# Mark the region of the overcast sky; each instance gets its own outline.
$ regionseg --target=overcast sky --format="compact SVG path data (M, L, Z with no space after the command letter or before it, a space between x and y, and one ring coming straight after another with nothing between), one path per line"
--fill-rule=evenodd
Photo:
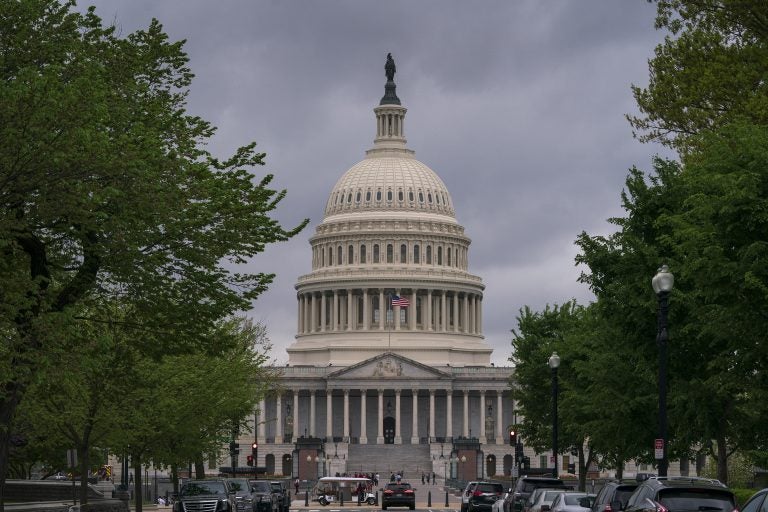
M636 141L623 115L636 111L629 86L648 84L647 60L664 35L653 28L655 5L642 0L533 0L303 1L101 0L94 3L104 22L117 24L124 35L159 19L172 40L184 39L195 77L189 98L189 111L212 122L219 129L210 149L221 157L252 140L267 154L266 167L255 171L275 174L274 186L288 191L275 216L288 228L309 217L311 225L292 241L271 247L252 261L252 270L278 274L269 291L261 296L248 315L267 324L277 364L288 362L285 348L293 342L297 323L294 283L311 269L310 237L320 222L327 197L340 175L363 158L375 135L374 108L384 93L384 60L389 51L395 57L397 93L408 112L405 125L409 148L442 178L453 198L457 218L470 238L470 272L482 277L486 286L483 315L486 340L494 350L493 363L509 365L511 333L521 306L537 309L574 298L585 304L593 298L588 289L577 281L575 237L582 231L603 235L613 230L605 219L621 214L620 194L628 169L634 165L646 170L662 148Z

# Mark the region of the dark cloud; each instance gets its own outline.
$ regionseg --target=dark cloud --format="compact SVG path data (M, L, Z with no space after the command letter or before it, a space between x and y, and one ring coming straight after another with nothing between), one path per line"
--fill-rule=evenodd
M148 25L152 16L159 19L173 40L185 39L195 78L189 99L189 109L220 127L211 149L223 155L254 139L268 155L264 172L275 173L275 186L289 191L276 216L289 225L309 216L313 224L296 239L270 248L250 264L260 271L278 273L274 284L248 314L268 324L278 361L285 362L284 348L292 342L296 327L295 281L310 270L309 239L321 217L328 194L340 175L362 158L374 135L373 109L383 93L385 55L390 51L396 57L398 94L409 109L405 132L417 157L441 175L452 194L458 218L473 241L470 253L471 271L483 277L487 287L484 303L486 338L495 351L494 362L504 363L509 355L510 334L518 309L527 304L534 308L575 298L586 303L590 292L576 281L580 271L574 264L574 240L579 232L608 233L606 218L620 214L619 195L629 166L647 168L659 148L635 142L623 115L635 109L629 85L647 82L647 60L663 35L653 30L654 6L643 0L562 0L557 2L493 0L470 2L456 0L295 2L279 1L102 0L94 3L103 19L116 22L124 34Z

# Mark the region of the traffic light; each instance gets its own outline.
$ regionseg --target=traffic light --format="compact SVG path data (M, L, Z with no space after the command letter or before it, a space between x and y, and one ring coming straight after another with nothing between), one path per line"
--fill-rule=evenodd
M253 441L252 446L252 456L251 456L253 463L254 467L257 463L258 447L258 443Z
M517 435L516 430L512 429L510 429L509 434L509 445L511 446L515 446L516 444Z
M253 466L254 464L254 460L252 455L248 455L247 458L247 466Z
M522 461L524 454L523 448L523 444L519 441L515 446L515 461L519 463L520 462Z

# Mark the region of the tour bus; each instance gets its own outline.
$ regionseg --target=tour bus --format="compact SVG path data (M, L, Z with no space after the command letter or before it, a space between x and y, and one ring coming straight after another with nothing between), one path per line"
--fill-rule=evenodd
M361 483L365 490L360 502L372 505L376 503L376 495L374 491L370 490L372 482L369 478L349 477L322 477L318 481L312 491L312 500L317 501L324 506L334 502L339 502L341 494L344 493L345 500L354 502L359 500L357 496L352 497ZM349 488L349 492L344 490Z

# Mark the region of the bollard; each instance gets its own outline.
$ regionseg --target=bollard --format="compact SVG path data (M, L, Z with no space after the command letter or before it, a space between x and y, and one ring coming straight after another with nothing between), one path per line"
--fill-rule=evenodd
M446 508L449 507L449 500L448 491L446 491L445 496L445 506Z
M340 506L343 507L344 505L344 494L342 491L342 489L339 489L339 494L338 492L340 499Z
M376 490L375 493L375 499L374 506L378 506L379 504L379 490Z
M432 506L431 491L428 491L427 500L427 507L431 508Z
M308 490L305 490L305 501L304 505L307 506L309 505L308 494Z

